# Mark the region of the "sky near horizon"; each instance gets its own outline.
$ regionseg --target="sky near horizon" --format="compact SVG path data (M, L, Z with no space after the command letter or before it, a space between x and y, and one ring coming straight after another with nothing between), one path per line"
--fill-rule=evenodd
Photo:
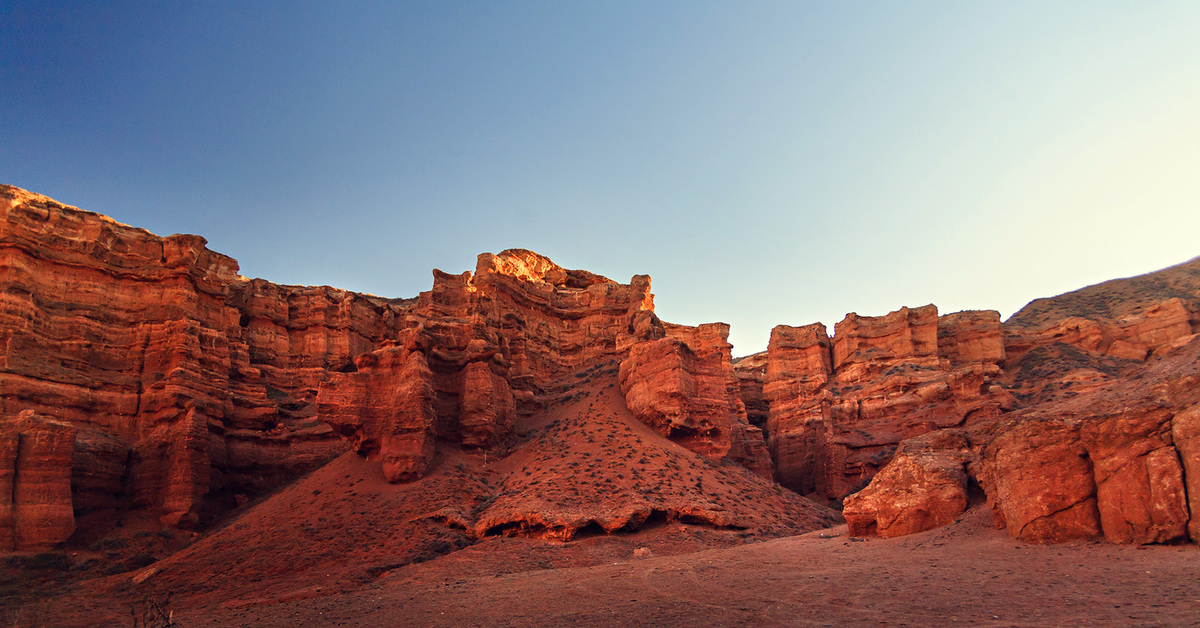
M996 308L1006 318L1030 300L1154 270L1200 256L1200 3L1194 2L122 2L0 1L0 180L159 234L198 233L216 250L239 260L243 274L282 283L328 285L392 297L411 297L431 286L431 269L473 271L477 253L529 247L569 268L583 268L626 283L633 274L650 274L659 316L674 323L730 322L735 356L763 350L773 325L835 324L850 310L867 316L934 302L941 312Z

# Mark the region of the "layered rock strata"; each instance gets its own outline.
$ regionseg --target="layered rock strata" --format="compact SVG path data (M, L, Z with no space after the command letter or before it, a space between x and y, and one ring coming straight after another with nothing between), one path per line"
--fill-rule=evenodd
M662 337L632 345L621 364L620 383L628 407L638 419L664 436L691 450L714 459L729 458L767 479L773 478L773 466L760 429L750 424L740 394L741 388L733 365L728 337L729 326L721 322L694 327L666 324L662 329Z
M850 314L835 327L835 336L830 340L822 324L799 327L777 326L772 332L763 394L769 405L768 440L781 484L800 492L835 500L859 489L889 461L902 440L934 430L959 426L996 416L1012 408L1012 397L999 383L1004 353L999 315L995 312L965 312L939 317L933 305L913 309L905 308L882 317L866 317Z
M963 471L967 482L981 486L994 513L996 524L1018 540L1043 544L1082 539L1102 539L1116 543L1163 543L1197 538L1198 490L1194 475L1200 467L1200 420L1200 336L1193 335L1159 348L1134 377L1116 377L972 426L965 431L967 447L956 441L930 441L921 453L925 460L956 461L953 480L928 463L916 474L911 455L898 455L862 492L847 499L846 516L856 534L911 533L945 524L956 501L947 497ZM913 509L948 513L937 517L900 516L896 513ZM901 445L901 452L920 448L921 439L913 439Z
M239 277L235 260L208 250L202 237L177 235L163 238L10 186L0 189L0 338L5 348L0 358L0 417L7 421L25 410L47 415L85 431L76 448L78 511L113 505L111 497L119 491L134 503L159 511L167 524L186 526L196 523L208 508L232 502L237 495L261 491L327 460L346 448L341 438L316 419L312 398L327 372L349 366L352 356L397 335L397 315L407 310L407 304L330 289L281 286Z
M50 456L58 487L67 486L68 518L61 517L61 490L40 511L14 498L0 508L1 547L46 547L69 537L75 520L103 522L102 512L133 507L150 509L167 525L189 527L351 450L382 462L389 481L410 481L423 475L434 461L438 442L474 449L503 448L517 416L551 401L554 381L601 362L626 361L631 403L642 409L638 416L681 444L714 459L731 459L769 477L773 471L760 432L748 423L739 398L724 325L689 327L664 324L655 315L648 276L621 284L590 272L564 269L538 253L517 249L479 256L475 271L455 275L435 270L433 287L414 299L387 299L324 287L285 286L239 276L236 260L208 250L202 237L176 234L165 238L5 185L0 199L0 431L10 435L0 472L21 496L37 474L21 474L31 433L24 412L72 430L69 447ZM643 384L660 376L675 382L687 399L676 411Z
M76 430L69 424L27 411L0 424L0 551L40 551L48 549L70 536L76 527L72 506L71 473Z

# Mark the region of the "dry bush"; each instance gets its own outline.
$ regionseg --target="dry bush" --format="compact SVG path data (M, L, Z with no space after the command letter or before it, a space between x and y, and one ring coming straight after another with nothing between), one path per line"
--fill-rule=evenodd
M169 608L172 595L169 591L166 595L156 596L149 594L144 594L136 600L130 603L130 610L133 628L165 628L178 625L173 620L173 612Z

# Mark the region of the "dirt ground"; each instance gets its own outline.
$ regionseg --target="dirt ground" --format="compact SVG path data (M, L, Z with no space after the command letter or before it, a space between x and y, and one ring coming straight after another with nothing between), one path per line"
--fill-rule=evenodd
M475 557L454 556L394 570L365 588L341 594L177 616L184 626L663 626L869 626L1082 626L1200 626L1200 548L1191 545L1138 547L1090 543L1049 546L1023 545L990 527L990 512L977 508L953 526L903 538L857 540L845 536L845 526L755 544L676 555L635 558L631 553L600 565L503 573L513 557L503 548L477 548ZM477 567L466 571L464 559Z

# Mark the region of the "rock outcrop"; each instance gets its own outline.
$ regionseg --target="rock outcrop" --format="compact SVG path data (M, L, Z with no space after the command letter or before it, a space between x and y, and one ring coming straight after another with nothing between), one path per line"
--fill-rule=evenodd
M738 382L738 394L746 409L747 419L750 424L761 429L766 427L769 416L769 405L764 397L764 387L768 362L767 352L765 351L736 359L734 363L735 375Z
M729 326L721 322L693 327L667 324L662 327L663 336L632 345L621 363L620 381L627 405L638 419L667 438L714 460L729 458L767 479L773 478L773 466L760 429L750 424L740 394L740 384L733 365L728 337Z
M933 305L913 309L905 308L882 317L864 317L851 314L838 324L832 341L821 324L796 328L779 325L772 332L764 393L771 411L766 432L781 484L799 492L836 500L859 489L890 460L901 440L939 429L957 427L996 416L1012 408L1013 398L999 383L1004 355L999 315L995 312L965 312L939 317Z
M357 372L332 374L322 385L317 397L318 415L335 430L352 438L354 450L368 459L381 459L385 477L391 482L415 480L425 473L433 459L436 440L436 420L432 375L423 354L392 346L361 355L355 361Z
M1117 543L1156 543L1196 537L1196 489L1190 469L1197 467L1195 405L1198 400L1200 341L1197 312L1200 308L1200 258L1150 275L1107 282L1053 298L1035 300L1004 324L1002 384L1013 393L1017 411L980 422L967 429L969 450L955 444L925 452L922 459L899 454L862 493L847 499L847 520L861 533L886 534L880 522L907 521L897 513L946 502L948 482L931 482L941 469L936 463L914 466L914 461L972 459L964 467L968 482L981 485L1000 525L1019 540L1042 543L1101 538ZM929 518L907 526L905 533L941 524ZM953 362L960 350L950 350L940 336L939 351ZM983 354L968 348L972 356L996 355L994 339ZM901 444L901 451L920 446L921 438ZM905 525L892 525L888 530L905 530Z
M40 551L49 549L70 537L76 527L71 496L71 472L76 430L69 424L27 411L0 424L0 551Z
M657 318L649 277L636 275L626 285L519 248L479 256L474 271L452 274L434 270L431 289L411 299L388 299L323 287L286 286L239 276L237 261L209 250L198 235L157 236L7 185L0 199L0 551L42 551L73 537L94 538L123 511L141 508L169 527L201 527L225 511L351 451L377 463L390 483L423 478L447 456L513 456L537 431L546 446L590 455L587 445L551 438L553 427L529 423L572 402L574 435L595 440L597 424L623 431L624 503L611 509L579 508L576 496L546 490L532 460L506 491L471 512L442 516L478 536L526 532L566 539L584 529L627 530L658 520L695 521L721 528L768 525L770 517L723 511L746 479L775 512L806 513L798 498L776 499L765 477L803 494L843 502L852 533L897 536L953 522L973 500L987 500L1000 527L1029 543L1101 538L1122 544L1200 539L1200 362L1200 258L1170 269L1033 302L1003 325L996 311L969 311L940 316L932 304L872 318L849 313L830 336L823 324L775 327L767 352L733 362L727 324L673 325ZM619 418L579 404L584 384L591 395L624 404ZM632 426L655 441L656 460L635 456ZM583 484L597 500L615 485L598 476ZM672 485L671 494L654 496L650 473ZM679 456L688 459L690 484L677 477ZM554 495L539 507L525 495Z
M968 429L967 449L960 442L941 442L921 449L921 438L904 442L901 453L917 448L926 459L970 462L957 466L966 472L967 481L980 484L995 514L996 523L1019 541L1042 543L1101 538L1114 543L1162 543L1195 537L1196 490L1190 470L1197 467L1197 409L1200 399L1200 337L1192 337L1184 344L1162 349L1135 378L1116 379L1087 392L1024 408ZM899 512L926 509L924 505L953 503L939 464L925 464L920 472L913 472L913 455L898 455L864 491L847 499L846 518L859 533L887 534L880 523L903 519ZM901 533L913 532L946 523L929 518Z
M1176 414L1172 419L1172 441L1179 454L1184 473L1185 482L1184 486L1188 500L1189 511L1192 515L1188 523L1188 533L1192 542L1200 543L1200 404L1190 406Z
M561 379L591 365L625 360L631 388L627 398L666 436L715 460L730 459L770 478L773 470L760 431L747 422L731 360L725 324L690 327L665 324L654 315L649 277L637 275L626 285L586 271L569 270L530 250L480 254L475 271L455 275L435 270L433 288L413 299L387 299L324 287L285 286L239 276L236 260L208 250L201 236L160 237L7 185L0 189L0 429L10 436L0 477L16 479L9 506L0 511L3 547L43 547L69 537L77 519L101 527L112 509L146 508L172 527L194 527L254 495L281 485L351 449L381 462L389 481L410 481L422 476L435 461L438 442L473 450L505 447L516 417L548 403ZM17 473L30 463L24 451L51 428L30 431L28 413L46 417L40 424L65 426L51 457L56 490L32 488L39 472ZM671 381L677 390L658 396L657 378Z
M1035 299L1007 320L1006 327L1011 330L1032 330L1051 327L1071 317L1111 323L1135 320L1169 300L1178 299L1190 314L1190 321L1194 330L1200 310L1200 256L1184 263L1140 276L1111 280L1053 297Z
M281 286L239 277L235 260L208 250L202 237L178 235L163 238L16 188L0 188L0 337L6 350L0 356L0 418L31 410L85 430L74 455L88 471L75 482L80 510L91 509L122 490L138 504L159 511L165 523L183 526L195 524L208 509L239 494L261 491L332 458L346 447L340 436L314 421L313 394L328 371L346 368L355 354L396 336L396 320L407 304L330 289ZM98 481L106 486L96 499L88 489ZM124 476L125 485L113 491L113 478Z
M1102 536L1111 542L1132 543L1164 542L1187 537L1190 518L1184 468L1193 461L1188 445L1188 410L1200 400L1200 367L1200 341L1194 340L1183 347L1167 352L1151 362L1138 378L1116 381L1084 395L1016 412L999 425L992 440L983 446L983 485L996 487L989 492L995 511L1013 536L1028 541L1047 542ZM1175 444L1176 432L1181 437L1182 449Z
M966 467L975 462L976 457L963 430L952 428L933 432L904 441L891 462L877 475L869 486L845 499L843 512L851 534L855 536L876 535L885 538L915 533L951 523L967 509L970 497Z

